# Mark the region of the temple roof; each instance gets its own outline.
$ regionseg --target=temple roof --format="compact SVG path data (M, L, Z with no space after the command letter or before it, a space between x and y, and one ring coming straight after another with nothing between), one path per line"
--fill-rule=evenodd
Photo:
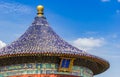
M35 52L35 53L39 52L44 53L44 52L57 53L61 53L76 54L87 54L83 51L78 49L79 48L73 47L73 46L69 44L57 35L52 29L49 25L47 21L46 22L46 18L42 16L42 17L37 16L36 18L35 16L35 20L32 24L28 29L20 38L13 42L9 45L5 47L0 50L0 55L12 54L25 53L30 53Z
M32 55L45 54L49 56L62 56L66 57L66 56L78 58L82 58L92 61L92 62L100 64L100 66L101 66L103 67L96 70L98 71L91 70L95 72L93 73L96 74L103 72L109 68L109 63L105 60L96 56L89 54L84 51L77 48L71 45L65 41L55 33L51 27L49 25L45 17L41 14L44 14L40 11L39 15L35 17L35 19L31 26L30 26L22 36L15 41L5 47L1 49L0 50L0 59L7 57L20 56L27 54ZM39 7L40 9L42 8L40 7Z

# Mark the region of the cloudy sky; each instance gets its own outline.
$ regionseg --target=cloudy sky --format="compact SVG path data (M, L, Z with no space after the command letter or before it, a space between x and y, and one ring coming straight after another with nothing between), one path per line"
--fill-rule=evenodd
M45 15L52 28L64 39L73 45L79 48L84 50L89 53L99 56L109 61L111 65L110 69L103 73L99 75L94 76L97 77L119 77L120 61L120 0L0 0L0 48L4 47L5 45L9 44L14 40L15 40L24 33L26 29L30 26L36 15L36 7L39 3L40 4L44 5L45 9Z

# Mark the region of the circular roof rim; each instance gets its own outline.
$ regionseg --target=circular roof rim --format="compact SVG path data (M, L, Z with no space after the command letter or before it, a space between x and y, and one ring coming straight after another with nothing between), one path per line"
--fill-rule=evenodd
M89 60L95 63L99 63L100 65L104 66L101 71L100 69L99 72L96 73L95 71L94 74L95 75L99 74L107 70L110 66L109 62L101 58L97 57L93 55L91 56L83 54L70 54L66 53L68 54L62 53L56 53L58 54L54 53L47 53L43 52L45 53L22 53L12 54L0 55L0 59L14 57L18 57L27 56L25 57L30 56L52 56L65 57L75 58L80 59L80 58L84 59Z

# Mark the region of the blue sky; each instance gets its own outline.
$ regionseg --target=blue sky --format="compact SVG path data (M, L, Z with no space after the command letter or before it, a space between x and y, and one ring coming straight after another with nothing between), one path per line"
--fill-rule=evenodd
M119 65L120 65L120 19L120 0L1 0L0 3L0 41L0 47L2 47L6 45L4 44L9 44L13 41L17 39L20 35L24 33L26 29L30 26L35 17L37 12L35 7L39 4L43 4L45 8L44 12L47 19L53 29L64 39L73 45L81 49L86 50L86 52L102 57L109 61L111 65L110 69L103 73L99 75L94 76L97 77L118 77L120 72L119 69L120 69Z

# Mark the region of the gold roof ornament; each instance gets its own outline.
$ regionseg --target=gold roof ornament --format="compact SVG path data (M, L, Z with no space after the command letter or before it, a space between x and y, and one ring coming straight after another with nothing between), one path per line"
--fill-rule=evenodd
M38 6L37 7L38 13L34 21L31 25L22 36L15 41L5 47L1 48L0 51L0 67L3 66L14 65L20 63L18 64L30 63L34 63L34 62L38 63L40 62L47 63L51 62L52 63L57 63L60 61L61 63L59 65L58 71L67 72L71 72L73 66L81 66L89 68L93 73L93 75L96 75L101 73L107 70L110 66L109 62L101 58L90 54L73 46L65 41L58 35L53 30L49 25L46 18L43 15L44 7L40 5ZM61 57L61 61L60 60Z
M43 14L44 6L40 5L38 5L37 8L38 13L36 14L39 16L43 16Z

